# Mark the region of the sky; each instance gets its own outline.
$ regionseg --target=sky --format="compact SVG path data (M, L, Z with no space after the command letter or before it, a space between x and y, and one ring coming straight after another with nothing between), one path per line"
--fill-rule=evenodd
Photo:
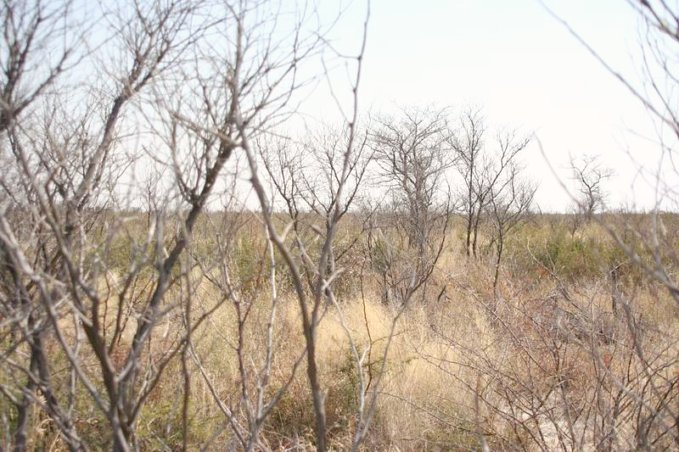
M599 155L602 165L612 168L615 174L605 185L609 207L632 206L650 209L655 203L654 181L651 176L658 164L658 149L653 121L641 105L544 6L567 23L613 67L627 77L636 80L641 78L639 41L642 27L638 16L625 1L617 0L545 0L544 5L538 0L372 0L366 50L360 87L359 106L362 113L389 112L404 106L450 106L455 112L470 107L482 109L488 125L506 129L516 129L536 137L524 156L527 176L539 184L536 201L543 211L563 211L573 202L564 185L574 192L567 162L584 155ZM343 2L347 11L330 35L330 39L341 52L354 55L359 48L366 5L364 1ZM320 89L307 100L306 112L328 117L329 99ZM332 84L336 93L343 89L346 72L340 69L333 72ZM338 2L321 2L328 12L336 11Z

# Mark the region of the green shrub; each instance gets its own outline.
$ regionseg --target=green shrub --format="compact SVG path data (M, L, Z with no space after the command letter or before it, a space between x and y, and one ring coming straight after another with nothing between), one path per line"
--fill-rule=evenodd
M549 272L572 281L579 279L597 278L607 274L615 267L628 261L627 255L611 239L605 236L587 235L572 235L564 228L554 228L548 231L530 231L523 237L519 236L512 241L510 248L514 263L513 268L515 274L530 274ZM626 266L624 271L631 271L630 267Z

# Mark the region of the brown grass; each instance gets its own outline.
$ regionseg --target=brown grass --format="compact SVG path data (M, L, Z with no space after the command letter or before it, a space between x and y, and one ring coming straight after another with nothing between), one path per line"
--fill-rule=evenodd
M364 445L366 450L477 450L482 438L495 449L592 448L599 444L595 424L601 421L603 406L621 397L613 449L634 448L639 419L634 413L639 397L648 405L660 403L661 412L651 422L674 422L663 409L679 405L676 386L663 401L659 394L679 380L679 322L674 301L664 289L646 278L643 283L621 287L629 303L629 311L612 313L610 284L605 271L579 279L552 273L558 266L546 270L538 265L524 272L520 266L531 261L527 244L548 240L554 225L529 225L516 234L504 268L497 298L492 289L492 271L487 254L476 260L464 257L457 229L449 232L451 238L425 291L408 306L396 325L386 362L382 361L398 307L382 303L380 279L360 264L365 257L360 247L346 258L352 263L336 306L328 306L317 331L318 364L324 386L330 445L339 450L351 445L359 390L358 370L350 348L350 338L365 359L362 373L373 388L379 382L379 397L372 427ZM231 409L239 422L245 423L238 355L238 317L235 303L227 300L193 334L194 349L205 376L192 357L187 363L191 376L188 443L193 447L222 448L235 440L211 390ZM303 361L284 396L273 410L262 431L260 445L268 449L313 448L313 414ZM181 397L183 389L180 360L173 361L140 415L137 434L144 449L181 446ZM298 305L291 291L282 286L274 332L274 358L267 398L289 380L295 362L305 351ZM254 392L256 375L266 357L266 331L271 305L268 289L261 282L242 291L241 302L253 308L244 327L241 355L249 377L244 386ZM167 317L156 329L149 356L173 345L183 328L179 314ZM196 270L194 275L194 315L216 306L222 294ZM255 237L256 228L247 227L236 242L235 253L253 253L259 257L265 242ZM102 439L101 421L92 407L81 409L92 414L81 417L83 437ZM655 426L656 447L670 446L678 435L671 432L662 436ZM137 313L132 309L120 343L129 344ZM604 234L597 225L578 232L581 237L597 238ZM109 330L118 300L109 296L106 324ZM234 261L244 269L251 268L252 255ZM119 278L109 273L108 285L120 284ZM579 438L566 438L572 429ZM565 418L575 416L569 428ZM108 286L102 282L100 292L105 293Z

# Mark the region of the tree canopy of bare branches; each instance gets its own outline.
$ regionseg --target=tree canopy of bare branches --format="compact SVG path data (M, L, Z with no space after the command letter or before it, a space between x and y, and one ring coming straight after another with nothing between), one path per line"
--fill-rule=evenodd
M460 116L460 129L452 138L452 146L458 157L456 167L463 180L463 189L460 195L466 225L465 240L467 256L477 256L479 229L484 214L489 207L494 205L494 197L499 196L517 175L518 157L529 143L529 139L519 136L514 132L497 133L495 147L491 148L486 139L487 127L479 111L468 110ZM490 212L495 212L493 207Z
M578 161L571 161L571 168L579 195L578 203L581 210L587 218L591 218L595 213L605 207L605 194L603 185L613 174L612 170L604 167L599 163L595 157L584 157Z
M447 110L415 109L404 109L399 116L382 118L373 134L373 144L376 160L386 181L390 184L396 209L402 209L410 246L418 251L419 256L425 256L430 235L440 215L446 216L450 210L448 205L449 197L445 196L445 172L454 164L456 156L450 145L452 131L448 125Z
M142 447L135 432L146 403L179 355L184 379L181 427L187 447L191 383L189 356L202 366L191 334L226 301L233 303L244 323L248 312L239 309L241 297L228 272L214 276L223 266L196 258L198 247L194 236L210 206L224 189L224 174L238 152L246 156L271 242L283 256L291 256L271 218L270 204L262 192L253 144L294 108L288 104L305 81L298 75L301 66L327 44L312 13L272 2L134 1L99 10L87 18L69 1L50 2L13 0L1 3L0 12L4 26L0 48L0 140L4 173L0 178L0 252L2 260L2 357L6 370L0 384L2 395L13 411L12 444L17 451L28 448L29 421L36 409L50 418L64 443L73 451L89 448L78 423L87 416L80 411L77 394L85 394L106 424L113 450L135 450ZM321 391L314 364L314 336L324 298L335 275L331 254L335 225L356 193L342 193L350 178L360 177L353 151L361 146L352 129L340 155L328 155L332 198L326 209L327 229L312 288L315 305L310 312L297 261L286 260L297 286L307 343L308 369L318 419L317 447L324 450L325 425ZM249 451L258 444L258 431L280 394L269 403L262 401L273 359L269 354L262 365L257 403L251 404L246 427L218 400L241 446ZM207 280L220 295L214 304L194 308L197 288ZM182 331L157 332L172 318L181 318ZM78 71L90 71L92 83L69 84ZM90 42L85 38L90 27L107 36L102 42ZM140 205L147 209L147 222L140 224L136 213ZM252 401L244 386L243 400ZM251 374L241 366L243 379ZM97 44L96 53L84 51ZM146 192L146 204L138 198ZM121 251L124 257L113 265Z

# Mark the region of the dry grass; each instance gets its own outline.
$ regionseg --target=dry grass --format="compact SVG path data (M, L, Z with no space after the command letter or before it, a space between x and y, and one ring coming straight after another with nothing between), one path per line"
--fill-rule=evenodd
M521 272L519 267L531 256L517 257L522 249L516 241L505 265L498 296L492 290L492 269L483 255L478 260L464 258L460 242L451 239L426 289L408 306L392 331L392 324L399 307L384 305L379 278L352 268L336 306L328 305L317 331L317 357L324 388L330 446L339 450L351 445L360 388L357 366L350 346L352 342L365 358L362 373L370 389L379 384L377 408L364 448L368 450L478 450L482 437L493 449L592 448L632 449L639 446L636 436L641 422L651 422L648 433L657 448L669 447L676 438L670 414L679 409L679 319L672 296L650 281L621 288L630 309L612 312L610 281L604 276L575 279L545 271ZM218 307L193 333L193 356L187 361L190 380L188 445L219 449L236 443L217 401L232 410L235 421L246 424L244 389L254 394L267 351L266 342L272 304L266 284L255 286L243 278L239 305L223 298L223 293L196 270L191 274L194 316ZM298 302L288 289L282 289L275 317L271 376L264 394L267 400L292 378L291 383L262 428L260 446L269 449L313 449L313 413L303 359L296 371L294 365L305 353ZM182 398L185 383L179 357L173 360L139 416L137 435L141 445L149 450L181 446ZM146 360L175 345L184 327L178 310L157 326ZM82 437L107 444L103 421L83 395ZM236 251L260 254L264 243L252 235L257 231L248 226L246 236L236 241ZM129 321L119 341L129 345L137 314L131 305ZM103 321L110 330L118 300L111 295ZM615 427L616 437L609 443L602 443L601 427L608 422ZM549 237L549 231L528 228L520 232L540 241ZM110 273L99 287L104 295L121 280ZM239 335L239 323L245 306L251 309ZM596 238L602 232L594 227L579 234ZM354 263L362 261L360 251L348 257ZM37 443L42 445L51 437L48 430ZM37 435L45 419L35 418ZM234 261L244 269L251 265L242 259ZM357 288L359 275L364 277L361 290ZM142 283L136 290L141 297L145 289ZM389 342L389 353L383 363L384 351ZM616 404L615 418L607 420ZM671 425L667 433L658 426Z
M591 447L596 443L593 429L578 419L568 426L562 400L567 400L571 417L595 406L595 392L601 390L601 360L610 372L605 388L613 395L615 383L629 391L641 391L643 366L629 351L629 336L621 319L613 326L609 287L605 279L587 279L584 284L569 282L566 295L557 296L560 282L540 274L503 279L500 301L493 299L489 266L482 259L475 261L462 258L460 244L452 241L438 264L427 294L409 307L396 324L379 389L379 400L373 425L365 447L396 450L453 449L477 449L481 432L495 448L519 448L557 447L563 443ZM339 309L329 306L318 329L318 359L325 391L330 443L339 450L351 443L359 385L349 339L367 356L363 373L370 385L377 383L396 308L382 304L377 282L373 279L363 290L364 298L355 289L339 300ZM237 406L239 381L235 346L237 319L233 305L227 303L194 335L206 369L222 397ZM673 364L651 378L660 383L671 381L678 368L671 354L679 352L679 338L673 333L679 325L671 299L651 284L634 289L632 316L648 326L645 347L664 350L656 359ZM262 435L266 447L313 447L311 401L302 364L283 399L274 410ZM284 296L277 312L275 359L270 391L277 389L290 377L293 363L303 352L304 342L301 332L299 310L294 297ZM265 359L264 334L270 311L270 299L261 296L253 298L253 314L245 329L246 355L254 367ZM195 416L214 420L212 424L203 422L193 438L199 444L210 429L219 427L217 410L204 408L214 403L204 385L195 378ZM632 417L626 413L618 423L618 447L634 444ZM522 403L542 398L551 408L532 419L530 413L516 414ZM615 344L600 343L597 334L612 334L607 329L616 328L620 336ZM637 376L635 381L623 381L623 371L629 371L631 359ZM602 232L594 229L579 232L584 237L595 237ZM582 439L564 440L563 435L570 430ZM208 301L215 296L205 288L201 295ZM510 399L506 391L514 391L516 400ZM435 297L444 286L445 297ZM221 440L228 441L228 433L222 433Z

